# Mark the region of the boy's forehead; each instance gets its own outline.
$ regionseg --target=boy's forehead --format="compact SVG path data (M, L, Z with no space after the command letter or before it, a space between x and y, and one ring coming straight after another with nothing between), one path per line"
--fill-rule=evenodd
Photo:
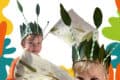
M102 65L90 64L92 65L88 66L87 70L85 67L86 70L81 71L77 70L76 69L75 75L77 76L81 76L85 78L88 77L90 78L91 77L104 78L105 76L105 71Z
M79 62L81 63L77 62L79 63L75 64L74 68L76 72L83 72L84 71L95 72L99 71L100 72L104 72L105 70L105 68L103 64L99 63L90 63L92 62L88 63L82 62L83 63Z
M78 73L87 72L91 74L102 74L107 73L104 71L106 71L103 65L102 64L90 63L92 64L88 64L88 66L82 66L79 68L85 67L83 71L82 71ZM77 70L76 69L76 71L77 71Z
M29 40L33 40L35 38L41 38L43 37L39 34L35 35L33 34L31 34L25 37L27 38L24 39Z

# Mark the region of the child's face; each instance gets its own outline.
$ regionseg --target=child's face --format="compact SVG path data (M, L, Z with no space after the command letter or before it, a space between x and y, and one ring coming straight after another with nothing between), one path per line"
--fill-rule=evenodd
M102 64L98 64L92 63L90 64L88 64L88 66L84 68L85 69L81 71L80 68L80 66L76 67L78 69L75 69L75 80L107 80L107 76L106 71ZM85 66L84 64L83 66ZM81 66L81 68L82 68L82 67Z
M22 42L22 44L23 48L24 48L28 51L38 55L41 50L42 45L42 41L43 37L39 35L28 35Z

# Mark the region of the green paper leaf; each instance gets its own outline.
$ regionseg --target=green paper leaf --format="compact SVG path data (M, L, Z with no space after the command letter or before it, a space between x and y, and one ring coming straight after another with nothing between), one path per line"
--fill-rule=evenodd
M72 25L71 24L71 19L68 13L65 9L63 5L61 3L60 5L60 11L61 17L64 23L68 26Z
M24 35L26 30L26 26L23 22L22 26L21 24L20 27L21 38L25 36Z
M23 8L19 1L17 0L17 4L20 11L23 12Z
M72 59L73 63L78 60L78 57L77 52L74 45L72 47Z
M89 58L90 60L90 55L92 44L93 40L92 42L92 37L89 41L85 40L87 41L86 44L82 44L86 46L85 53L85 54L88 60Z
M93 60L95 60L99 59L99 45L97 41L95 43L93 54Z
M38 17L40 13L40 7L38 3L36 6L36 13Z
M106 66L106 70L107 68L108 70L111 63L111 56L109 56L105 62L104 62ZM107 52L107 54L108 54L108 53Z
M92 43L92 38L90 41L84 40L86 41L81 42L78 48L80 57L81 57L81 59L85 57L89 60L90 56L90 54Z
M105 53L104 50L104 46L103 44L99 50L99 61L102 62L104 58Z
M102 23L102 13L100 9L100 8L97 7L96 9L95 7L95 11L93 17L94 23L96 27L96 28L100 28L99 27Z
M84 45L85 41L83 42L78 46L77 50L79 50L79 55L81 61L83 57L84 59L85 55L85 49L86 49Z

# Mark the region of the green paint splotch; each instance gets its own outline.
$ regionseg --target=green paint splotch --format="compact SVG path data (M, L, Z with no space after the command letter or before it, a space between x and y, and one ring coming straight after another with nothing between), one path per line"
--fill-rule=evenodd
M120 12L118 12L118 17L113 17L109 18L109 22L111 26L107 26L103 28L102 32L104 36L112 40L115 40L120 41Z

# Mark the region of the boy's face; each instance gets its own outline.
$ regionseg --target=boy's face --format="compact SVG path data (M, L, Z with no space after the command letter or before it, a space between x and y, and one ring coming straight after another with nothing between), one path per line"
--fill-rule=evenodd
M41 50L43 37L40 35L28 35L22 42L22 44L23 48L24 48L28 51L38 55Z
M107 80L106 70L105 69L102 64L98 64L90 63L92 64L87 64L89 65L86 70L82 70L81 72L81 70L77 68L76 70L75 68L75 80ZM79 67L79 66L78 65L78 67Z

